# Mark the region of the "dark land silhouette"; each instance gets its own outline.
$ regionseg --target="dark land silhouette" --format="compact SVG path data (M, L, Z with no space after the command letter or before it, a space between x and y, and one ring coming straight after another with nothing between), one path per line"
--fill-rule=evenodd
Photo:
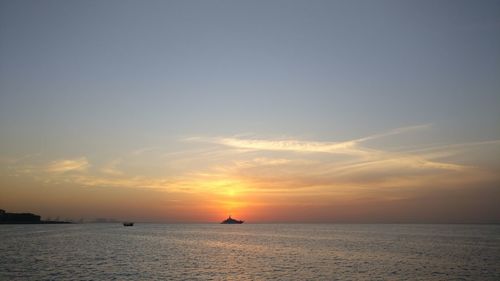
M4 210L0 209L0 224L66 224L71 223L73 222L64 221L42 220L41 221L41 216L35 214L29 213L9 213Z

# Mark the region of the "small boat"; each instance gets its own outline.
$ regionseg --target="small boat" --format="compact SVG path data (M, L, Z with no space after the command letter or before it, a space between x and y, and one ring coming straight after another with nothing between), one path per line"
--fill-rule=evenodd
M232 216L230 216L225 220L220 223L223 224L241 224L245 222L241 220L237 220L230 217Z
M124 221L123 226L132 226L135 224L132 222L125 222Z

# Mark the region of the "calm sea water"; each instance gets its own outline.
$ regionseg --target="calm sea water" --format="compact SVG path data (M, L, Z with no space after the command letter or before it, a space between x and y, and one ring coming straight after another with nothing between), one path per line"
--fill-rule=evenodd
M0 280L59 280L63 279L82 280L244 280L500 280L500 225L373 225L309 224L254 224L232 225L206 224L139 224L132 227L124 227L118 224L32 225L0 225Z

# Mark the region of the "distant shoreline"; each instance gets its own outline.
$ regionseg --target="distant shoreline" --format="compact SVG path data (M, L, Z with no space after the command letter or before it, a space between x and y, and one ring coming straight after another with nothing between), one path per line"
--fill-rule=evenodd
M63 221L41 220L41 216L30 213L9 213L4 210L0 209L0 224L69 224L73 222Z
M17 221L19 222L13 221L7 221L9 222L0 221L0 224L73 224L73 222L65 221L47 221L31 222Z

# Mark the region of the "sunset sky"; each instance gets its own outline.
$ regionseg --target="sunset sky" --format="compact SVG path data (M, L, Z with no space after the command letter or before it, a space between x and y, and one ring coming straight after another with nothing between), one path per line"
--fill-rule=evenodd
M42 216L90 220L96 218L158 222L217 222L230 215L251 222L331 222L500 223L500 1L288 1L200 1L5 1L0 1L0 208L13 212L32 212Z

